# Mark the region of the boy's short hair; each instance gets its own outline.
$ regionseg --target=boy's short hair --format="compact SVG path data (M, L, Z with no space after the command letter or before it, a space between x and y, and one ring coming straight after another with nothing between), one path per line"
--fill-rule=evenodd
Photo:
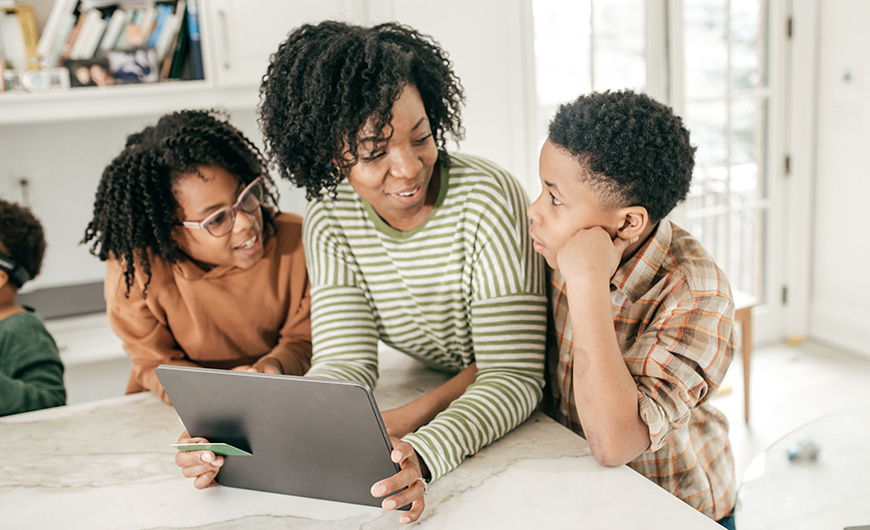
M15 203L0 199L0 252L18 263L29 275L31 279L37 276L41 269L46 246L44 232L42 225L29 209Z
M549 127L549 140L574 156L589 172L587 184L597 193L604 207L644 206L653 222L663 219L688 193L694 165L694 155L696 148L690 145L689 132L671 108L643 94L628 90L589 93L581 96L574 101L560 106Z

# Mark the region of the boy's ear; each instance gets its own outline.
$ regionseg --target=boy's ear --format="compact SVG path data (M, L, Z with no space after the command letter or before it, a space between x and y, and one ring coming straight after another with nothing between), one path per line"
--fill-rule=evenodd
M6 286L9 282L9 276L5 271L1 270L0 271L0 289L1 289Z
M645 207L641 206L631 206L620 209L621 226L617 231L617 236L623 239L629 240L635 237L641 236L649 224L650 220L649 215Z

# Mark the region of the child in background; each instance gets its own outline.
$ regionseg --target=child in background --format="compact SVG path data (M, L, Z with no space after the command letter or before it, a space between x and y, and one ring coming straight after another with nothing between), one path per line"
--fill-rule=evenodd
M96 194L93 217L82 242L91 244L91 252L106 263L105 292L109 321L131 359L132 369L126 393L148 390L169 401L154 372L157 365L164 364L303 375L309 367L311 352L309 288L301 239L302 218L290 213L276 214L277 194L261 153L241 132L211 111L182 111L163 116L156 124L129 136L125 148L105 169Z
M63 366L54 340L45 328L44 323L34 310L16 303L17 292L26 282L39 274L45 251L45 239L42 225L29 210L19 205L0 199L0 416L65 405L66 393L63 381Z
M533 244L553 270L551 278L551 344L548 362L551 416L585 437L596 460L607 466L627 464L725 527L732 528L736 486L726 418L708 403L729 367L734 349L733 305L728 282L709 254L693 236L664 218L688 193L695 155L682 121L669 108L641 94L625 91L588 94L560 107L549 128L549 136L540 154L541 195L529 209Z

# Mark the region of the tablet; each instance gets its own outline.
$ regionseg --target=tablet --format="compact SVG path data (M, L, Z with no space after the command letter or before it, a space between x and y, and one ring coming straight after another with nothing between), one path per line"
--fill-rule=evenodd
M156 374L187 430L194 437L203 437L212 442L225 443L248 452L252 455L227 456L216 480L220 485L380 507L381 500L370 495L373 483L396 474L401 468L389 458L392 447L377 406L369 388L361 383L269 374L162 365L156 369Z

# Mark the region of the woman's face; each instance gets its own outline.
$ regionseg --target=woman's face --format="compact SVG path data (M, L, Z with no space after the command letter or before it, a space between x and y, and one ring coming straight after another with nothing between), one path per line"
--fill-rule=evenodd
M384 129L383 134L391 137L384 143L378 144L372 139L376 136L372 119L362 127L359 136L359 162L351 168L347 176L349 184L362 198L370 204L382 219L394 228L404 231L411 230L422 224L430 212L438 191L438 179L432 179L438 156L437 149L421 97L415 85L407 85L392 107L392 121Z
M229 233L216 238L206 230L176 226L173 230L173 238L182 250L193 260L208 268L215 266L233 266L247 270L264 256L262 211L259 207L252 213L247 213L241 208L236 208L235 221ZM198 167L201 177L195 173L182 175L173 186L173 191L179 206L175 220L199 222L221 208L235 205L245 186L241 181L222 167L213 165Z

